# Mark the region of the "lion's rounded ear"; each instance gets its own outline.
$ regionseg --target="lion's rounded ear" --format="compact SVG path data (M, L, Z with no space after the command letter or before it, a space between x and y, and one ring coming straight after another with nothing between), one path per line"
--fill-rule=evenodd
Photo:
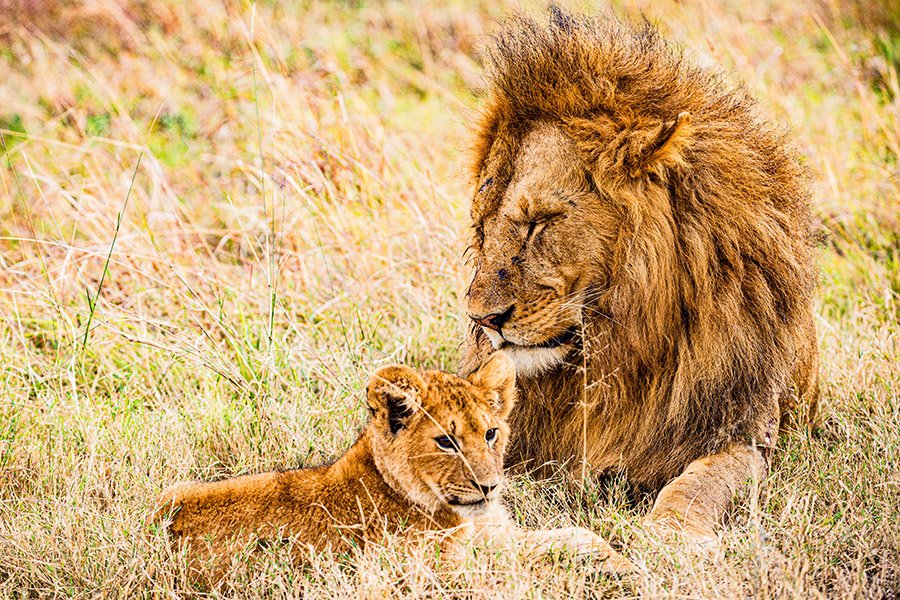
M516 382L516 373L513 361L504 352L495 352L472 374L467 379L477 387L496 393L498 399L496 407L498 413L503 419L508 416L514 405L517 397Z
M407 425L408 420L419 408L427 387L426 383L418 373L411 368L401 365L388 365L377 370L367 383L367 401L369 409L374 418L384 418L392 436Z
M655 172L659 175L662 168L684 163L683 152L690 141L693 130L691 113L685 111L678 114L674 120L663 123L645 132L636 132L632 134L629 156L625 157L625 166L628 171L628 175L636 178L650 172Z

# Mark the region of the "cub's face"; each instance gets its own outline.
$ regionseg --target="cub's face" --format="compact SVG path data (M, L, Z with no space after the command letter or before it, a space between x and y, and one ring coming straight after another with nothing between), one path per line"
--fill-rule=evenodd
M372 444L376 463L388 481L416 503L430 510L447 508L466 518L476 517L498 499L504 485L503 458L509 435L506 419L515 401L515 368L508 358L498 353L491 357L481 368L466 379L437 371L427 371L420 374L406 367L392 366L382 368L370 380L367 396L372 418Z

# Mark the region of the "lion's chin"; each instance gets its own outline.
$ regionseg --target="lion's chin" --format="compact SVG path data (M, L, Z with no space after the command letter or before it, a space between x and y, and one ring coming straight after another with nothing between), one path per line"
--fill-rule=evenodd
M563 363L571 348L570 346L561 346L550 348L516 346L511 344L506 344L501 349L514 363L518 377L534 377Z
M562 364L573 347L572 343L578 334L577 330L574 326L567 329L557 336L540 344L530 345L519 345L505 339L497 332L489 329L483 328L494 348L503 352L512 359L518 377L529 377L538 375Z

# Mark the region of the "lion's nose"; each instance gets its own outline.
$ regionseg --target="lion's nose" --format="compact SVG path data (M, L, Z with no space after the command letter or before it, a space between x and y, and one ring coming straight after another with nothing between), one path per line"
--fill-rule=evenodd
M486 496L492 491L499 485L498 483L490 484L486 485L479 483L473 479L469 480L475 488L479 490L482 494Z
M483 316L469 315L470 318L477 324L499 332L503 325L508 321L512 314L515 306L511 306L503 311L488 314Z

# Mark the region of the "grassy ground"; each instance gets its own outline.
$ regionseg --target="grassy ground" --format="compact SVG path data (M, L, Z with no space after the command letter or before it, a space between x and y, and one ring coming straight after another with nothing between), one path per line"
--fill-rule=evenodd
M262 3L210 2L201 8L171 0L4 0L0 2L0 427L0 595L190 594L180 559L169 554L163 537L143 534L142 523L158 491L175 480L217 477L324 462L348 447L364 418L361 389L371 370L389 361L453 370L462 327L463 260L468 190L463 173L467 128L481 85L478 51L495 19L519 7L517 2ZM825 231L817 318L825 394L818 431L784 436L761 502L738 510L716 556L700 557L654 545L637 527L644 507L626 504L624 484L589 490L587 501L569 498L560 482L517 479L510 500L520 521L531 526L579 524L601 531L643 567L636 578L622 582L566 560L532 567L483 548L465 570L431 570L422 556L384 549L373 556L323 557L302 573L287 568L276 551L249 570L238 568L219 592L266 595L554 596L561 595L896 597L900 594L900 48L900 10L894 1L699 1L613 5L618 13L644 12L702 61L718 63L747 83L773 115L792 127L815 177L815 207Z

